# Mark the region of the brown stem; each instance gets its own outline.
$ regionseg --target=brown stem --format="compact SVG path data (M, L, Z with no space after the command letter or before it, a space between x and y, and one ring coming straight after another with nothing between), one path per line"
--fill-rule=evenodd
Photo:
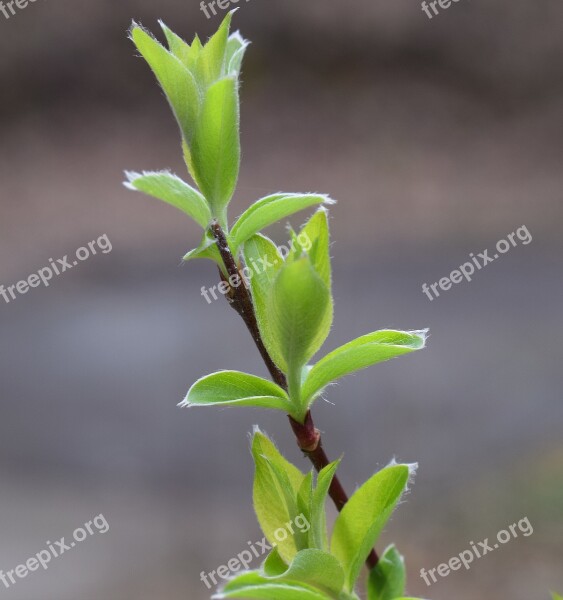
M226 297L231 305L243 319L263 359L274 382L287 391L287 381L285 375L274 362L265 346L260 333L251 296L246 286L229 246L225 233L217 221L213 221L211 228L227 272L230 289ZM320 431L316 428L310 411L308 411L303 425L289 416L289 421L297 440L298 446L309 459L318 472L331 463L323 449ZM348 501L348 497L337 476L335 474L329 489L329 494L339 512ZM376 551L372 550L366 561L368 568L373 568L379 561ZM221 278L226 281L224 274L220 271Z

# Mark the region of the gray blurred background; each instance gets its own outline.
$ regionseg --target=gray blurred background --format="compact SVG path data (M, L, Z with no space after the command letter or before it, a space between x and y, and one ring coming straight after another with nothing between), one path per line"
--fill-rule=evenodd
M242 118L243 165L232 218L256 198L277 191L325 191L340 202L331 210L336 314L327 350L375 328L431 328L428 349L345 379L315 411L330 457L345 455L340 475L349 491L392 458L420 463L417 481L378 545L394 540L408 557L410 594L439 600L484 598L548 600L548 589L563 591L563 458L561 233L563 176L563 6L559 0L462 0L429 21L417 0L353 1L252 0L242 4L234 23L252 43L243 71ZM199 229L173 209L121 187L122 171L170 168L185 177L176 126L147 66L138 58L125 33L132 17L156 31L158 17L185 37L210 35L221 18L206 19L196 2L132 0L37 1L7 20L0 13L0 283L10 285L106 233L114 248L7 304L0 298L0 569L8 571L101 512L111 527L7 590L0 584L0 596L17 600L203 600L211 595L198 579L261 538L251 507L252 464L246 436L256 422L269 432L292 460L307 469L282 415L249 410L180 410L176 406L195 379L215 369L230 368L266 374L240 320L223 301L206 305L199 288L216 284L216 271L204 261L180 267L180 256L199 242ZM428 589L418 575L527 515L535 534L519 538ZM532 232L532 244L518 246L478 274L431 302L420 290L524 224ZM287 238L282 225L271 232L280 244Z

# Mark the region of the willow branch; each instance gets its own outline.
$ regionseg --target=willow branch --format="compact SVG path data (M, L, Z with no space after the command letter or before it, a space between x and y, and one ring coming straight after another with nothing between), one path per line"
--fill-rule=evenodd
M260 333L251 295L243 281L242 285L235 286L231 285L226 297L229 303L241 317L247 327L274 382L287 391L288 387L286 377L274 362L265 346ZM296 437L299 448L309 459L318 472L331 463L323 448L320 431L316 428L310 411L308 410L304 423L300 423L288 416L293 431ZM230 248L225 234L218 222L214 221L211 228L228 275L231 281L241 281L242 277ZM329 489L329 494L339 512L349 499L337 476L335 474ZM366 561L368 568L373 568L379 561L376 551L372 550ZM220 271L221 278L225 280L224 274Z

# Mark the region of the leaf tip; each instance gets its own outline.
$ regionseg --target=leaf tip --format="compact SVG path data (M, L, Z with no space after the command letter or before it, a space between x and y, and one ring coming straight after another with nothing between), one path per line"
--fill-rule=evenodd
M151 33L140 23L134 20L133 20L128 30L128 36L136 45L137 43L136 38L140 32L140 34L144 34L154 39Z
M240 42L241 46L245 47L245 48L249 46L251 43L250 41L245 39L242 35L240 31L241 30L236 30L236 31L230 34L229 39L236 40Z
M141 175L140 173L132 171L124 171L124 176L125 174L126 179L123 183L124 187L134 191L138 191L134 184L134 181L140 177Z
M412 332L418 335L422 338L425 343L429 335L429 328L423 328L423 329Z

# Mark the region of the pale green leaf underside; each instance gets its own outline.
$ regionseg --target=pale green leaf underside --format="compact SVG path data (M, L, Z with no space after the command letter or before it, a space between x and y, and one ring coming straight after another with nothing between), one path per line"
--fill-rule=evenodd
M346 586L348 591L352 590L365 561L406 487L409 479L410 469L408 465L394 465L386 468L375 474L354 493L336 519L331 540L331 553L342 563L346 576Z
M377 363L424 348L427 330L409 332L386 330L381 330L358 338L331 352L314 365L309 373L302 390L302 402L309 402L330 383L347 375Z
M186 397L180 405L184 407L213 405L218 406L250 406L277 409L287 412L289 403L287 395L282 388L271 382L256 376L236 371L221 371L204 377L195 382L188 392Z
M246 50L249 44L250 43L241 36L240 32L237 31L230 35L227 44L225 63L227 67L226 74L229 75L233 73L237 75L240 73L243 58Z
M130 189L143 192L169 204L180 210L189 216L205 229L211 220L211 212L204 198L200 193L177 176L169 172L163 171L159 172L145 172L141 173L125 172L128 180L124 185Z
M244 212L233 226L230 236L231 246L235 254L238 247L256 233L284 218L312 206L325 203L333 203L326 195L310 194L290 194L280 193L268 196L257 201Z
M403 558L394 545L388 547L380 558L379 563L370 571L368 582L368 600L394 600L402 596L405 592L406 578L405 566Z

